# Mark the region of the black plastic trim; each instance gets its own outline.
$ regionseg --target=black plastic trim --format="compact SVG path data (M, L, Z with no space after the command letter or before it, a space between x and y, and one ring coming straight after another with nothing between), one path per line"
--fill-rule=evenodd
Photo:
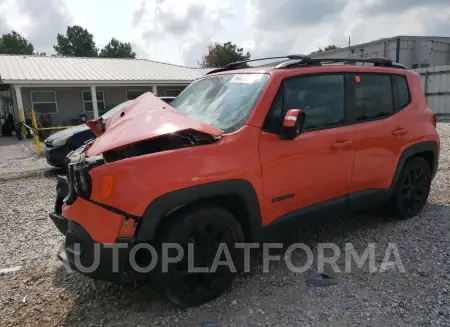
M54 213L49 213L49 216L52 221L58 230L64 235L65 235L68 228L68 220L59 213L53 212Z
M186 188L165 194L152 201L145 211L136 233L136 241L141 242L153 239L158 226L162 219L174 209L198 201L218 196L234 194L239 196L244 200L249 218L249 224L251 239L246 241L257 241L262 240L262 226L261 213L258 199L255 191L251 183L246 180L238 179L215 182Z
M117 249L118 253L118 271L114 271L114 261L113 257L114 253L112 247L108 245L106 246L93 240L87 231L79 224L68 219L68 228L66 234L66 239L64 249L58 254L58 258L74 270L92 278L108 281L118 282L124 277L124 272L129 269L128 260L129 252L134 243L132 239L128 238L121 238L117 239L115 244L120 243L125 243L129 245L125 248L121 248ZM94 263L95 257L95 247L99 245L99 265L94 271L88 273L80 271L75 263L76 257L84 267L90 267ZM76 251L75 244L80 244L79 251Z
M390 189L391 191L394 189L397 182L400 177L401 172L407 160L421 153L431 152L433 155L433 161L431 169L433 179L438 169L439 152L438 154L438 144L434 141L425 141L423 142L417 143L405 149L401 155L398 163L397 168L392 181Z
M329 200L303 208L290 212L280 217L270 224L264 227L264 238L270 238L292 232L292 230L310 223L317 222L353 213L362 212L379 207L385 203L389 198L390 193L388 189L370 189L357 192Z
M131 218L138 221L142 219L142 217L137 216L133 215L121 210L111 206L95 201L91 199L85 199L85 200L94 204L100 207L116 214L121 215L127 218Z
M351 213L355 213L364 212L368 210L376 208L382 205L389 200L390 194L390 189L368 189L352 193L348 195L349 199L349 203L348 212Z
M264 238L269 239L275 236L285 234L290 232L294 229L309 222L336 217L347 213L349 199L348 196L343 196L326 201L313 205L293 211L280 217L268 225L264 226Z
M272 198L272 203L274 203L289 199L296 197L294 193L291 194L289 194L274 198Z

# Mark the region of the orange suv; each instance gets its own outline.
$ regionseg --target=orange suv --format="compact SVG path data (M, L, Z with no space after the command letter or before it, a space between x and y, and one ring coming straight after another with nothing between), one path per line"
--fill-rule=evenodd
M427 105L419 75L387 59L314 59L299 55L276 57L276 66L248 67L248 62L234 63L210 73L192 83L169 105L150 93L144 94L103 126L94 121L89 124L100 136L67 156L68 177L58 177L55 210L49 216L66 238L64 250L58 256L72 268L94 278L115 280L133 271L130 267L131 254L135 254L134 263L143 268L151 256L169 254L164 244L177 243L183 249L193 243L195 251L194 265L209 266L220 243L232 246L237 243L260 242L273 232L288 231L309 219L316 219L381 208L390 216L405 219L417 215L426 204L432 180L437 170L440 144L436 129L436 118ZM184 257L164 269L158 262L148 274L170 299L181 305L195 305L217 297L231 284L235 271L220 268L214 273L204 274L187 270L193 261ZM241 263L242 253L232 248L229 253L234 261ZM95 265L96 252L101 256L93 272L79 268ZM143 251L148 244L154 251Z

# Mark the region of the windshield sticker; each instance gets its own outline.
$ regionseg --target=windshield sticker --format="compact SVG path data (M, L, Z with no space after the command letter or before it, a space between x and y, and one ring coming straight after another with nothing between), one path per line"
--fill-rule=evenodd
M262 75L256 74L248 74L244 75L238 74L239 75L235 75L230 81L230 83L238 83L251 84L255 82L260 80L261 76Z

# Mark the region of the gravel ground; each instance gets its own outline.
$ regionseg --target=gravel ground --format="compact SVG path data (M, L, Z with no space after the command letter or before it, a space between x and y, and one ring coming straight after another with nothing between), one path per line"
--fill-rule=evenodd
M26 169L47 169L51 167L46 162L44 157L36 155L36 150L34 141L30 139L19 141L15 138L5 137L0 137L0 173L7 170ZM41 143L41 149L43 149L43 143Z
M360 269L353 269L351 273L333 274L337 281L336 285L325 288L308 287L306 283L308 273L297 274L289 271L283 262L273 264L269 273L263 273L260 254L255 256L252 273L238 277L231 290L216 300L200 307L180 310L145 285L127 284L117 285L91 280L77 274L68 274L55 257L62 238L46 216L53 203L55 182L54 177L41 176L11 181L0 181L0 269L21 266L20 271L0 274L0 326L201 326L207 322L217 322L217 326L450 326L450 124L438 124L442 144L440 168L434 181L429 202L420 215L411 220L399 222L388 221L377 215L355 215L303 230L289 242L303 242L314 248L320 242L337 243L342 250L345 243L352 243L358 253L362 253L368 243L376 243L376 266L379 267L389 242L397 244L406 273L393 270L382 273L369 273L366 266ZM344 256L338 259L338 267L344 267ZM295 256L293 261L300 262L306 258Z

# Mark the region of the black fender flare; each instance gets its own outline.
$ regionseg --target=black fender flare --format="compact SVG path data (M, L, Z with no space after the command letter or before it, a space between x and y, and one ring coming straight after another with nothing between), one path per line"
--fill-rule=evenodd
M390 190L393 191L400 176L404 166L409 159L421 153L431 152L433 155L433 160L431 168L432 175L433 179L437 171L438 167L439 158L438 145L436 141L423 141L425 142L420 142L412 145L406 148L402 153L400 157L394 177L391 184Z
M174 210L183 206L202 200L223 195L228 195L232 194L240 196L244 200L248 215L250 231L252 241L262 240L263 230L260 207L256 192L252 184L246 180L240 179L213 182L185 188L164 194L152 201L145 211L136 233L135 238L136 242L142 242L154 239L156 231L161 220Z

